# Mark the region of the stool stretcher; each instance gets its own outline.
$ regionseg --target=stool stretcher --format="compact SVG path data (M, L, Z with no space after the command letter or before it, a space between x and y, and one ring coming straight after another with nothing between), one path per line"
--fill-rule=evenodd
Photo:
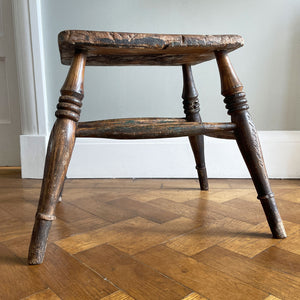
M234 123L210 123L188 122L184 119L178 118L136 118L131 119L116 119L87 122L79 122L76 131L76 137L93 137L100 138L123 139L141 139L164 138L188 136L196 136L201 134L213 136L221 137L225 131L224 138L228 138L228 134L233 136L233 131L236 127Z

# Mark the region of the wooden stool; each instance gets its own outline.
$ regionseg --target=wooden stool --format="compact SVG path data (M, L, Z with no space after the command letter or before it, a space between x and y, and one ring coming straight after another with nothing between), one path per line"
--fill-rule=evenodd
M194 154L201 189L207 191L208 187L204 156L203 134L217 138L236 139L240 150L249 170L274 238L286 238L286 233L271 190L256 129L248 111L248 106L243 87L236 74L229 60L228 52L243 46L243 38L237 35L172 35L104 32L86 31L62 31L58 37L62 64L71 66L65 82L62 88L56 113L57 120L54 125L50 136L40 197L29 251L28 264L41 264L45 253L48 235L52 222L55 218L54 211L63 189L63 185L76 137L91 137L125 139L138 139L189 136L190 143ZM186 118L154 118L118 119L88 122L79 122L83 96L84 69L86 65L99 66L151 65L182 66L183 74L183 103ZM213 59L217 60L221 81L221 93L225 98L226 107L231 118L231 123L203 123L200 118L198 96L193 79L191 66Z

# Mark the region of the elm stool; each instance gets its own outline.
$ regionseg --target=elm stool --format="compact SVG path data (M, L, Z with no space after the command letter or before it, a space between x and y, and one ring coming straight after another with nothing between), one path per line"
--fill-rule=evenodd
M205 165L203 135L219 138L235 139L250 173L274 238L285 238L286 234L269 182L257 133L254 124L248 111L248 106L242 84L239 80L229 60L228 53L244 45L241 35L173 35L105 32L72 30L61 32L58 37L59 46L62 64L71 66L65 82L62 87L56 114L57 119L52 130L49 141L42 186L29 251L28 264L39 264L43 262L48 236L52 221L55 220L54 212L61 195L65 178L72 153L76 137L86 137L124 139L140 139L188 136L194 154L201 190L208 190L208 185ZM79 122L83 96L84 71L86 66L95 66L158 65L165 66L181 66L183 73L183 90L182 94L185 118L149 118L117 119L87 122ZM198 94L194 83L191 66L213 59L217 60L221 82L221 93L225 98L226 107L231 118L231 123L206 123L202 122L199 112Z

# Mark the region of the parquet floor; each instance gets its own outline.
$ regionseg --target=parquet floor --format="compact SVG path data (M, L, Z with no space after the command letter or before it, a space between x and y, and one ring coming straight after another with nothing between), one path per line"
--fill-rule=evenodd
M272 180L272 185L289 237L284 240L272 239L261 208L250 180L210 180L210 192L199 191L197 180L169 180L165 179L147 180L66 180L63 202L57 206L57 220L53 222L44 264L37 266L27 266L26 257L41 181L20 179L19 169L0 169L0 299L102 299L106 300L151 299L183 299L187 300L212 299L300 299L300 180Z

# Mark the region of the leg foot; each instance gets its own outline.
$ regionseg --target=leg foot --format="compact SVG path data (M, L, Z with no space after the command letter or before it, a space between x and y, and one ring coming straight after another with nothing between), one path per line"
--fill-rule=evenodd
M203 190L209 190L208 182L207 177L206 167L205 166L203 167L196 166L197 171L198 175L199 185L200 183L200 189Z
M205 163L204 150L204 139L203 135L198 135L200 136L189 137L189 139L194 156L196 164L196 168L198 176L201 191L202 190L207 190L209 189L207 175Z
M32 235L31 243L28 255L28 264L31 265L41 264L43 261L46 249L48 236L49 231L51 227L52 221L44 220L40 219L36 219Z
M62 202L62 196L65 183L66 178L65 178L60 192L58 200L58 203Z
M273 238L279 239L282 239L287 237L284 226L277 208L277 206L273 195L271 193L271 195L263 197L259 197L265 214L273 236Z
M204 139L203 135L198 135L200 136L189 137L190 144L194 154L196 165L196 169L198 174L198 178L201 190L207 190L209 189L207 175L205 163L204 150Z

